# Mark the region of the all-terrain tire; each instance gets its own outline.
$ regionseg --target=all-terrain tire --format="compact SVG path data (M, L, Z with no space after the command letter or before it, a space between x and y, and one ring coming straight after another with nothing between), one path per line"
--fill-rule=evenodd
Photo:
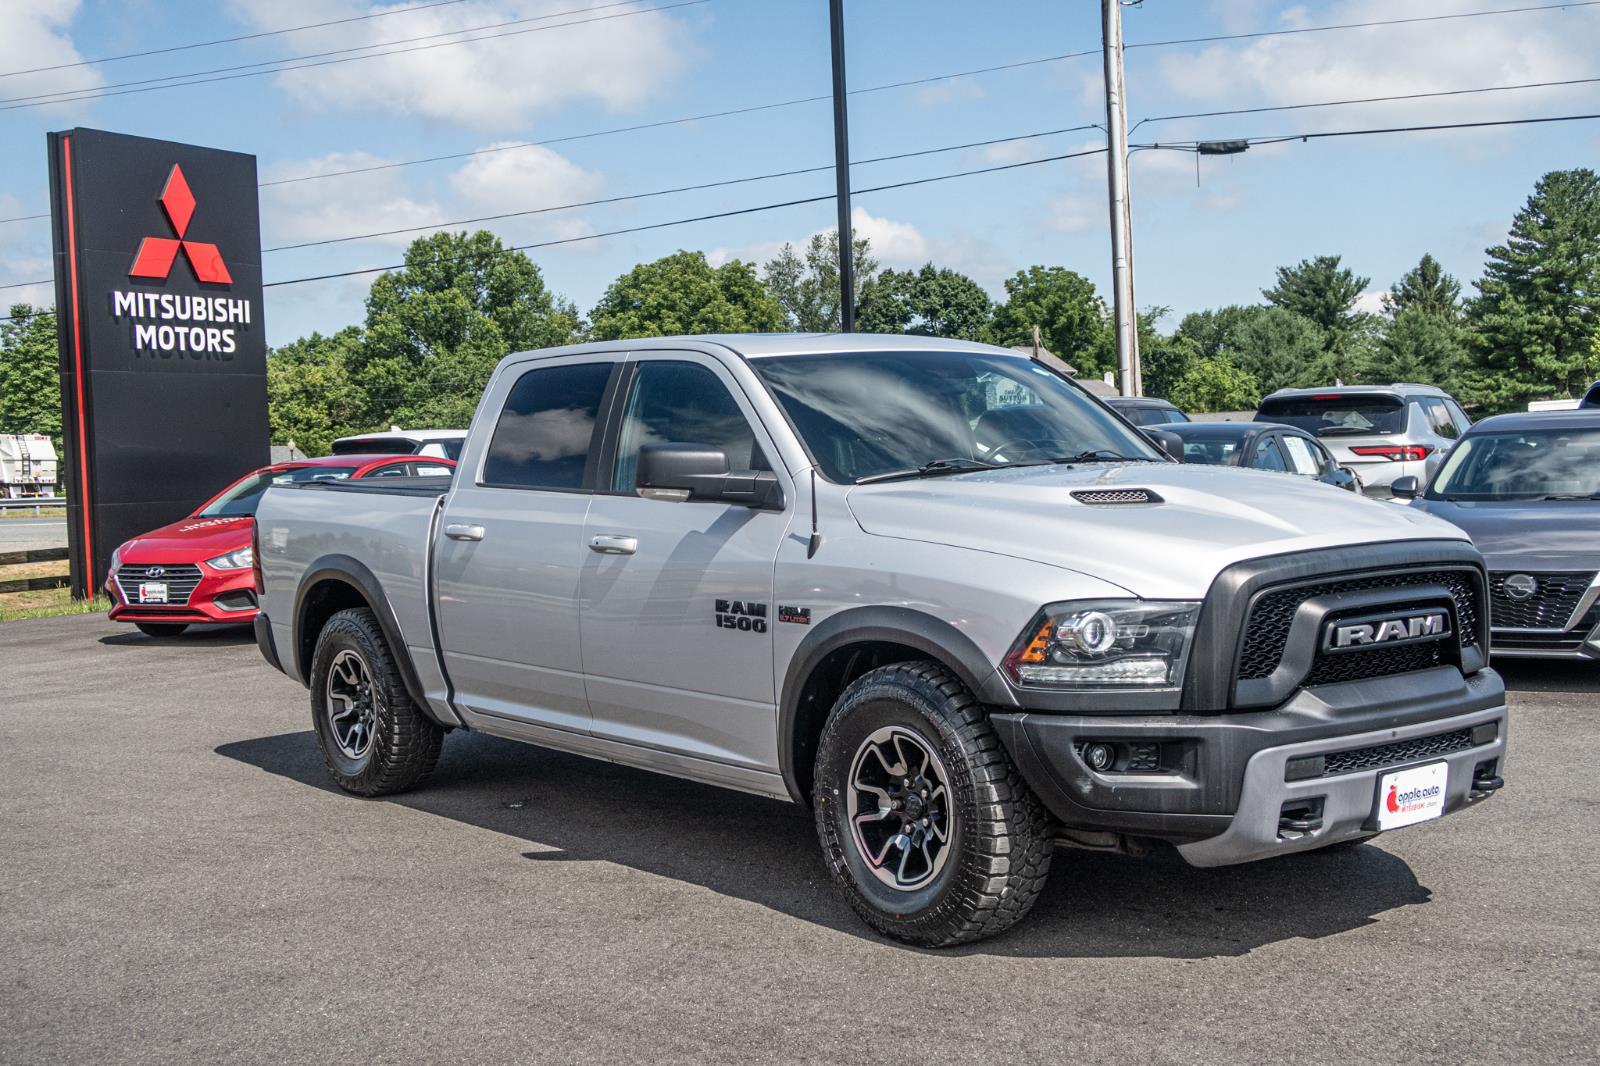
M328 620L319 635L311 666L310 687L313 725L328 771L341 788L356 795L371 797L401 792L417 785L434 769L440 753L444 730L421 711L409 695L396 662L373 612L364 607L339 611ZM330 716L329 672L336 659L350 652L360 661L369 679L372 716L368 746L354 758L341 751Z
M819 741L814 790L816 825L831 875L852 908L875 930L890 937L927 947L956 945L996 935L1027 915L1047 880L1053 851L1052 821L1006 754L982 706L957 677L936 663L910 662L881 667L862 676L847 688L833 708ZM908 890L886 884L854 837L848 808L852 773L871 739L886 731L909 731L937 756L948 779L948 853L941 869L924 885Z
M136 622L135 625L138 630L148 636L159 639L177 637L187 630L189 624L183 623L160 623Z

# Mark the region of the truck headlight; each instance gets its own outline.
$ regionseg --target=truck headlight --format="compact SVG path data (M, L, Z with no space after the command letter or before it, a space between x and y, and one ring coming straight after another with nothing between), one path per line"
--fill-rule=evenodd
M206 561L208 566L221 570L232 570L248 568L252 566L253 560L253 549L248 546Z
M1106 600L1068 602L1048 605L1025 630L1002 663L1007 673L1018 684L1044 687L1093 689L1104 688L1180 687L1201 604L1175 601Z

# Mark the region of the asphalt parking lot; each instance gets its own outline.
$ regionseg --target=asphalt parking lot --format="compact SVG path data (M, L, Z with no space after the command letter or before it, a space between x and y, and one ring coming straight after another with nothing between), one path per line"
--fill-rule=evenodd
M364 802L333 791L320 766L303 690L266 667L242 631L157 642L95 615L0 625L0 1062L947 1061L969 1059L1153 1062L1556 1062L1600 1059L1600 813L1592 753L1600 748L1600 666L1520 665L1505 670L1514 689L1507 790L1479 809L1354 848L1220 870L1063 851L1033 918L1002 938L949 953L916 951L873 937L831 894L807 814L791 806L476 736L452 735L429 787L396 799Z

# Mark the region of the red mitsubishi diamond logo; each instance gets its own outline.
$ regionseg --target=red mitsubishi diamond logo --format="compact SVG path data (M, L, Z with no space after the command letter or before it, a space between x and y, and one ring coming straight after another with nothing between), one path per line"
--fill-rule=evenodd
M182 240L195 209L196 202L180 166L174 165L159 199L178 238L143 237L129 276L166 279L169 275L174 261L181 247L199 282L231 284L231 276L215 244Z

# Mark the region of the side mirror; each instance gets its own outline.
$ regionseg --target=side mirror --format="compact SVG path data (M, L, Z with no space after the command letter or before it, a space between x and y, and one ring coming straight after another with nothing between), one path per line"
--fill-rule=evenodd
M1391 492L1396 499L1413 500L1419 495L1420 487L1418 477L1407 475L1395 479L1391 485Z
M636 484L641 494L653 498L736 503L755 508L780 509L783 505L781 488L771 471L731 471L727 455L721 450L704 445L688 443L653 443L642 446L637 459Z
M1184 462L1184 443L1181 437L1174 433L1156 428L1145 428L1140 431L1150 442L1172 459L1178 462Z

